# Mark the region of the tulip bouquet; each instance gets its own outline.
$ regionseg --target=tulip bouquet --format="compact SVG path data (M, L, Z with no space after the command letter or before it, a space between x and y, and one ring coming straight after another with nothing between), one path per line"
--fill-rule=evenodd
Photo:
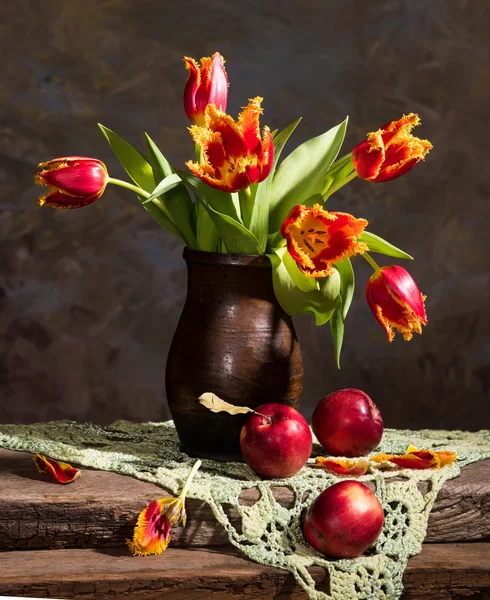
M338 157L346 132L347 120L299 146L280 163L280 157L284 147L301 119L280 132L260 127L262 97L252 98L235 121L227 112L228 79L222 56L217 52L211 57L202 58L200 64L191 58L183 58L189 73L184 92L184 110L192 123L189 132L195 144L195 159L186 162L187 172L171 166L153 140L146 134L146 153L142 153L108 128L98 125L132 181L128 182L110 177L105 165L97 159L75 156L56 159L40 164L36 182L51 189L38 199L39 204L55 208L79 208L100 199L109 183L134 191L142 205L158 223L192 249L235 254L266 255L270 258L275 295L282 307L290 316L312 313L318 326L330 322L338 364L346 317L354 293L354 274L350 259L359 253L375 270L367 285L366 296L374 315L392 341L395 327L407 341L427 323L423 297L409 273L400 266L379 267L368 252L409 259L408 254L367 230L367 221L347 213L327 211L327 198L356 177L375 183L392 180L411 170L431 149L431 144L412 135L411 130L421 122L416 114L408 114L379 128L342 158Z

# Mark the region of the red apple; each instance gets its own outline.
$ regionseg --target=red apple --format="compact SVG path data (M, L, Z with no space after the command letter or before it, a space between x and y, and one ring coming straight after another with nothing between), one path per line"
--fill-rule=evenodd
M311 454L312 446L312 438L311 431L305 419L298 411L291 407L283 404L270 403L262 405L255 409L258 414L252 414L243 425L240 435L240 446L243 457L247 464L259 475L272 478L284 478L292 476L303 467Z
M303 528L305 537L309 544L322 553L334 558L353 558L359 556L375 542L382 530L384 515L382 507L376 496L362 483L351 480L346 480L335 484L323 491L313 503L306 514Z
M367 394L360 390L354 389L344 389L332 393L323 398L314 410L312 417L312 429L321 444L329 454L336 456L354 457L367 455L378 446L383 434L383 420L377 407Z

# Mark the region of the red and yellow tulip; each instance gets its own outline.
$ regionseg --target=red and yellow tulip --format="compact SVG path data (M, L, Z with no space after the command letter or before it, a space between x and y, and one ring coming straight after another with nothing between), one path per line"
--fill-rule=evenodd
M210 186L226 192L234 192L247 188L252 184L263 181L270 173L273 165L274 149L270 130L266 125L260 135L259 118L263 111L261 107L262 97L253 98L240 114L236 123L231 116L220 110L213 103L206 107L203 126L193 125L190 129L191 136L201 149L201 162L188 161L186 164L191 171Z
M53 159L47 162L39 163L38 168L42 170L35 176L35 183L47 187L51 190L47 195L43 195L38 198L38 205L61 209L70 209L82 207L91 204L100 198L104 192L109 178L108 172L104 163L97 159L86 157L73 156Z
M217 51L212 57L205 57L201 58L201 66L192 58L188 57L184 57L184 61L189 72L188 78L184 92L184 109L189 119L196 125L205 126L205 109L210 104L214 104L216 108L224 112L226 112L228 91L228 81L223 58Z
M395 338L393 328L396 328L407 341L411 339L414 333L422 334L422 326L428 323L424 303L425 298L421 293L412 277L404 268L397 266L387 266L376 270L367 283L366 292L366 299L375 317L385 330L390 342Z
M153 501L140 513L133 535L133 540L127 540L127 544L130 550L133 555L144 556L153 554L158 555L165 551L171 539L171 534L172 526L180 524L185 526L186 520L186 512L183 498L180 497L176 498L165 498Z
M423 160L432 147L430 142L413 136L410 131L421 122L418 115L411 113L398 120L390 122L378 130L368 134L366 139L352 150L352 160L358 176L363 179L373 182L383 182L398 178L413 168L419 161Z
M317 278L329 276L333 273L332 265L346 257L349 257L367 250L367 245L357 240L368 223L365 219L358 219L347 213L329 212L323 209L319 204L315 204L311 209L300 204L292 208L281 228L281 234L287 241L288 251L297 263L299 267L306 275Z

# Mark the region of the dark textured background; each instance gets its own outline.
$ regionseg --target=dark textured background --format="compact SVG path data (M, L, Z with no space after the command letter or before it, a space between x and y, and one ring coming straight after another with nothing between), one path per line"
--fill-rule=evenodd
M231 85L228 111L235 115L251 96L264 95L264 123L281 129L299 116L305 117L289 148L320 133L351 115L344 153L362 140L366 133L407 112L419 112L424 123L415 134L431 140L435 147L424 164L396 182L377 186L356 180L332 199L330 207L368 218L371 230L401 246L417 258L408 267L427 298L429 326L409 344L398 338L391 345L364 302L364 287L370 270L360 259L355 261L358 288L346 329L342 371L336 372L328 327L317 328L309 317L296 319L305 365L304 413L309 414L317 401L331 389L361 387L378 403L388 426L472 428L488 427L490 374L489 267L490 130L488 121L490 81L490 3L484 0L370 0L239 1L75 0L4 0L0 8L0 266L0 421L25 422L66 417L107 422L114 419L155 420L162 417L165 358L185 296L185 273L181 244L150 219L129 192L112 188L92 208L70 212L43 211L33 202L39 193L31 181L37 162L58 156L82 154L102 158L116 177L123 174L95 125L98 120L140 145L146 129L173 162L181 165L193 152L181 99L186 77L182 55L200 57L218 50L225 56Z

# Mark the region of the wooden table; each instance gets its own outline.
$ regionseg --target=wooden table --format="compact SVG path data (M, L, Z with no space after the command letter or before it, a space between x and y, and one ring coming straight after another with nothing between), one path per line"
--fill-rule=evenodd
M138 514L150 501L166 495L157 486L113 473L84 469L81 479L73 484L62 486L37 473L30 454L0 450L0 595L91 599L128 598L132 600L154 599L177 600L274 599L305 600L306 596L289 572L251 562L234 550L224 532L205 503L191 499L187 501L189 519L186 529L176 528L170 548L163 555L143 558L130 557L123 541L131 535ZM445 483L430 516L427 537L421 553L410 560L404 578L406 600L490 599L490 459L464 467L461 477ZM323 569L317 567L312 573L322 590ZM258 499L252 490L243 496L243 502L252 503ZM277 494L287 503L288 489L278 489Z

